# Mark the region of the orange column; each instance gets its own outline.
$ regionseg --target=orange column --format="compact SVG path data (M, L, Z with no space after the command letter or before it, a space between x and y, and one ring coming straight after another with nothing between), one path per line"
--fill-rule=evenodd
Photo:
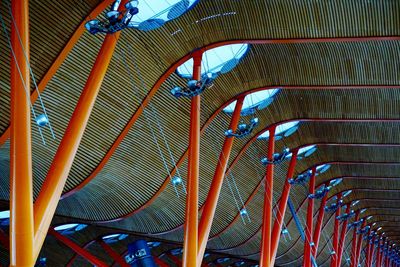
M262 235L261 244L260 267L265 267L270 266L271 236L272 215L273 201L273 176L274 168L273 164L267 164L266 170L265 191L264 197L263 216ZM272 126L269 130L268 150L267 155L267 159L271 161L273 160L274 149L275 143L275 132L276 126Z
M99 91L116 46L120 33L120 32L107 35L100 50L76 107L73 113L68 126L62 139L37 199L34 205L35 254L37 258L45 238L63 189L77 151ZM123 3L120 4L123 8Z
M11 0L12 15L15 19L15 25L11 22L11 43L14 53L11 57L11 134L10 143L11 141L10 157L10 266L33 266L35 262L34 255L34 232L33 209L31 141L31 122L29 97L30 85L30 78L27 57L29 60L29 7L28 0ZM19 33L21 41L19 40L18 33Z
M234 137L225 137L224 143L219 158L212 182L207 197L199 224L199 241L198 264L200 265L202 261L206 247L214 216L218 201L219 196L223 182L233 143ZM244 97L237 100L234 112L232 116L229 128L235 131L239 122L241 110L243 105Z
M311 242L313 242L312 238L313 228L313 215L314 199L310 197L308 199L307 216L304 245L304 251L303 266L306 267L311 267ZM309 184L309 195L311 195L315 193L315 179L316 169L315 166L312 170L312 173Z
M191 102L190 125L188 167L188 176L187 174L188 184L186 202L185 218L184 239L183 264L184 267L193 267L197 266L198 238L198 190L199 168L200 132L200 95L192 97ZM193 55L193 80L201 80L201 60L202 54L199 52Z
M274 266L280 238L282 229L283 221L286 210L291 186L288 181L289 179L293 178L294 173L297 160L298 150L297 148L292 152L292 156L290 162L289 167L284 186L282 192L277 213L276 214L276 219L274 223L271 237L272 237L271 249L270 253L271 261L271 266Z
M130 265L126 263L125 259L120 255L114 251L111 247L102 240L101 239L97 241L101 246L114 261L119 264L120 267L129 267Z
M96 266L101 267L107 267L108 265L94 256L86 250L75 243L66 237L62 235L53 229L49 229L49 233L65 245L71 249L84 258L88 261Z

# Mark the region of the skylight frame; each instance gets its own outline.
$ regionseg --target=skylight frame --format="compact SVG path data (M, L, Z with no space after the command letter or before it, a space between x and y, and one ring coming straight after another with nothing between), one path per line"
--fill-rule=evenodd
M259 107L260 105L269 100L272 100L266 106L261 109L264 109L268 107L274 100L274 99L281 89L279 88L275 88L271 89L266 89L255 92L248 94L245 96L241 112L241 115L244 116L251 114L254 114L257 109L260 110ZM233 113L236 106L237 100L235 100L223 109L223 113L224 112L228 114L232 114ZM258 96L263 94L264 93L269 93L268 96L264 96L260 97ZM253 99L251 98L256 97L256 102L254 103Z
M237 44L232 44L221 46L207 50L203 54L202 59L201 74L202 76L208 73L212 73L217 75L221 74L221 70L223 66L231 60L237 58L238 62L235 67L239 64L242 59L246 57L247 54L250 50L250 44L246 43L239 43ZM218 54L216 50L220 51L224 48L227 50L233 47L240 47L237 51L231 54L233 56L229 58L225 59L225 61L221 61L216 65L210 67L210 62L208 62L209 54L214 53L217 58ZM192 79L193 75L193 58L190 58L182 64L176 68L175 73L182 78L187 79ZM219 57L222 57L221 52ZM242 49L244 46L244 50Z

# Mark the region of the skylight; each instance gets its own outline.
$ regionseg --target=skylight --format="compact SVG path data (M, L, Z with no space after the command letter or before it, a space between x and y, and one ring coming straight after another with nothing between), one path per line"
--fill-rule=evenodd
M201 71L202 75L206 73L211 73L215 74L226 73L232 70L240 61L246 53L249 47L249 44L234 44L222 46L208 50L203 53L202 62L202 66ZM193 65L193 60L192 58L187 61L177 68L177 74L184 78L192 79Z
M343 197L345 197L349 195L352 191L353 190L347 190L347 191L343 193Z
M161 0L157 1L151 0L139 0L138 5L139 13L133 17L132 21L129 24L129 26L136 27L144 31L149 31L163 26L165 22L175 19L187 12L190 9L199 1L197 0Z
M307 157L314 153L315 152L317 148L316 145L310 145L299 149L297 159L302 159L303 157ZM286 157L287 159L292 157L292 153L291 153Z
M288 122L277 126L275 132L275 140L279 140L283 138L283 136L287 137L294 133L296 130L297 132L299 122L297 121L291 121L293 122ZM266 131L257 138L259 139L268 139L269 137L269 131Z
M322 165L321 165L317 167L316 168L317 174L321 174L327 171L331 166L328 164L324 164Z
M245 115L254 114L256 110L256 109L260 110L265 108L273 102L274 98L274 97L279 91L279 89L266 89L268 90L264 90L256 92L246 95L243 104L241 112L241 115ZM236 105L237 101L234 101L222 110L225 112L228 113L233 113L234 110Z
M119 241L124 239L129 236L126 234L109 234L111 235L104 236L102 237L103 241L109 244L118 242Z
M55 230L65 235L75 233L73 232L79 231L87 227L87 225L85 224L72 223L70 224L65 224L54 227L54 231Z
M5 219L9 219L10 215L10 211L8 210L4 211L1 211L0 214L0 220Z

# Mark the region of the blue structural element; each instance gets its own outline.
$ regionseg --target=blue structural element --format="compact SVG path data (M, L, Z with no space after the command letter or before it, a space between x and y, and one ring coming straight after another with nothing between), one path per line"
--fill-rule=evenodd
M296 226L298 230L303 241L304 243L305 241L305 236L303 228L299 219L296 213L296 211L290 197L289 197L288 201L288 205L291 213L295 221ZM315 267L319 267L318 266L316 262L314 257L312 255L311 258L312 262Z
M126 262L131 266L134 267L157 267L151 254L150 248L145 240L138 240L128 245L128 253L125 257Z

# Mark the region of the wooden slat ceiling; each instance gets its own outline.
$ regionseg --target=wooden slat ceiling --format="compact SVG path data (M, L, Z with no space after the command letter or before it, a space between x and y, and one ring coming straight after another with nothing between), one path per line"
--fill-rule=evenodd
M118 245L117 250L122 253L128 241L134 240L138 234L176 244L162 246L158 254L177 246L183 239L185 194L181 193L179 199L169 181L167 172L154 139L158 140L169 172L182 156L178 171L186 182L187 164L184 154L188 146L189 100L173 98L169 91L173 86L184 85L185 81L173 73L162 85L120 144L115 142L156 81L178 60L198 47L226 40L251 40L374 37L400 36L400 1L319 1L259 0L253 1L201 0L192 10L151 33L130 29L123 31L105 78L64 190L68 194L60 201L55 222L83 222L93 225L72 237L80 244L85 244L111 229L132 234L132 238ZM230 117L224 113L216 113L218 109L239 94L259 87L294 88L281 90L269 107L255 113L261 122L250 137L235 140L230 160L232 174L249 212L251 222L243 224L226 181L222 188L208 246L211 251L258 261L262 217L264 168L259 161L268 149L266 141L255 141L246 146L253 136L275 123L300 119L300 130L276 144L277 150L319 143L318 150L311 156L298 162L296 174L316 165L329 162L333 165L327 172L317 177L317 185L336 177L344 177L344 182L328 194L333 195L343 190L354 189L346 201L363 198L359 206L369 208L366 214L374 214L373 220L388 221L395 226L400 217L400 212L388 212L387 207L395 208L397 204L385 200L400 200L400 194L393 190L400 190L400 142L397 137L400 130L400 63L400 41L393 40L331 40L327 42L283 42L251 45L248 53L234 70L219 77L212 88L203 93L201 122L204 127L201 140L199 208L204 204ZM33 169L34 193L36 197L60 142L102 42L103 36L85 32L41 95L56 133L55 141L45 130L46 145L42 144L39 133L33 127ZM30 0L31 63L36 79L40 81L78 26L100 1L44 1ZM10 59L7 41L3 33L0 42L0 136L8 133L10 96L9 67ZM303 246L289 211L284 217L293 240L280 241L277 262L280 266L300 266ZM0 200L9 200L9 140L0 146ZM333 229L333 215L326 216L318 264L327 265L331 244L327 244ZM43 250L50 262L66 264L73 254L60 253L56 240L48 238ZM290 194L301 220L305 219L307 187L296 186ZM288 166L287 162L275 167L275 202L279 197ZM94 244L89 250L107 261L100 247ZM10 17L6 7L7 3L3 3L2 14L9 26ZM103 159L114 144L117 148L108 160ZM84 266L84 260L77 258L75 266ZM393 229L394 239L399 237L398 229ZM132 82L126 68L133 72ZM169 156L167 142L173 159ZM315 210L320 206L316 200ZM36 100L34 107L40 108ZM160 133L161 127L166 141Z

